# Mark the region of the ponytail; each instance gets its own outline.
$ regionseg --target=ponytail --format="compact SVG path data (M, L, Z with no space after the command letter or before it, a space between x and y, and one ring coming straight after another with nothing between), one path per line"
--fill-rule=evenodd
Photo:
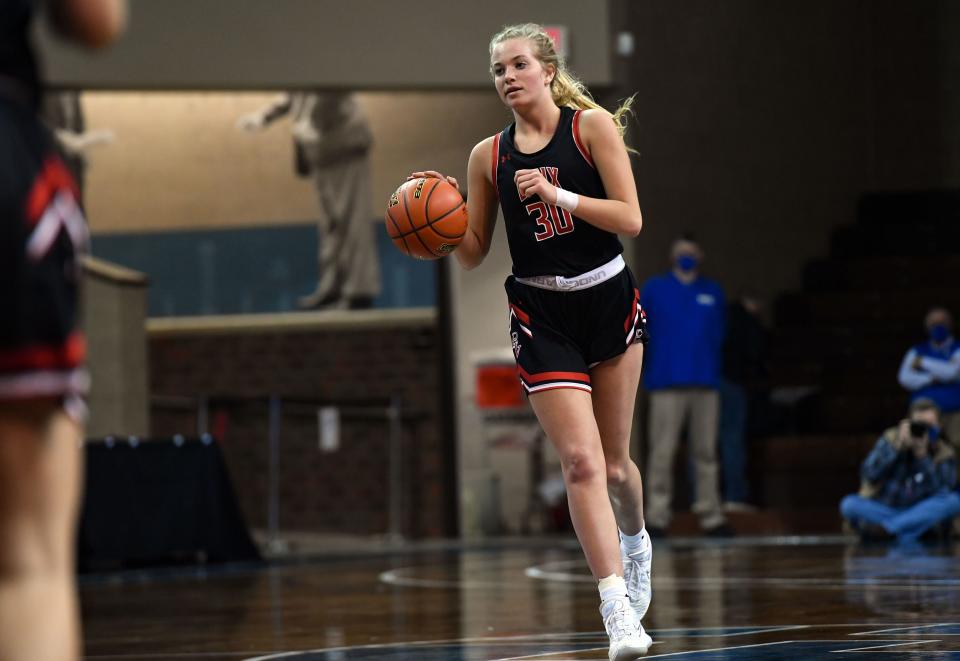
M551 84L551 91L554 102L560 107L564 106L582 110L593 109L607 111L596 102L581 81L564 69L558 69ZM627 129L627 115L632 114L632 106L635 100L635 94L622 101L618 108L611 116L621 137L624 137Z

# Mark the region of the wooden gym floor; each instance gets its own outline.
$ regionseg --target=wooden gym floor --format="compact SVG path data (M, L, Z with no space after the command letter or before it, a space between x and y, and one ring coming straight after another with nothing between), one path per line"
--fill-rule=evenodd
M81 596L86 628L86 659L151 661L281 659L288 661L344 661L383 659L482 661L513 660L606 659L606 642L597 610L598 598L577 546L567 539L545 544L506 545L490 548L344 557L252 567L193 568L82 577ZM655 544L653 603L644 623L655 642L648 658L767 660L960 659L960 548L905 549L861 546L843 542L786 538Z

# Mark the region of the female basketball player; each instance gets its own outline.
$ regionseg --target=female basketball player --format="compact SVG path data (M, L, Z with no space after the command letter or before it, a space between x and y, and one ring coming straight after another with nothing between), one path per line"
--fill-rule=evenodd
M645 655L651 643L640 622L649 604L652 549L644 529L641 475L629 456L629 443L646 336L637 284L623 260L618 233L636 237L643 222L623 134L628 101L613 116L594 103L582 85L565 70L551 40L539 25L526 24L507 27L490 40L491 71L499 97L512 111L515 122L500 133L477 144L468 159L469 228L456 254L463 268L474 269L488 253L499 204L504 215L514 269L505 284L511 317L511 334L519 375L535 414L560 455L573 524L601 595L601 612L610 640L609 659L619 661ZM433 170L410 175L444 177Z
M79 252L85 243L86 227L76 199L75 185L55 151L53 140L37 118L40 84L28 35L33 13L44 4L55 27L65 36L90 47L104 46L123 29L125 0L6 0L0 3L0 269L0 658L4 661L72 661L80 652L79 622L74 583L74 532L80 488L81 433L79 396L84 392L86 376L82 369L83 339L77 330L76 297Z

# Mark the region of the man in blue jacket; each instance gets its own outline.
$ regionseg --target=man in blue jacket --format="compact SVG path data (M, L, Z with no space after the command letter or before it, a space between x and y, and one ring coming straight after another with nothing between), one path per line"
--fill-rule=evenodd
M929 310L925 318L925 326L929 340L909 349L903 358L898 376L900 384L911 392L911 400L929 398L937 404L941 412L941 423L945 438L955 444L960 444L960 347L953 335L953 320L949 311L941 307L935 307Z
M731 532L723 514L719 492L717 445L720 383L725 322L725 297L719 283L699 275L703 254L699 245L689 236L674 241L671 251L672 270L645 283L640 302L647 315L650 339L644 372L644 385L650 394L649 431L649 456L645 478L647 487L646 528L653 535L663 535L670 522L673 484L673 465L682 429L687 425L687 436L695 470L696 495L693 507L703 529L708 535L729 536Z
M933 400L924 398L912 401L909 417L883 433L861 467L862 485L859 493L846 496L841 502L840 512L853 528L862 534L869 532L869 525L878 526L903 543L912 542L933 526L960 514L960 494L953 490L956 480L956 466L955 453L948 443L941 442L939 408Z

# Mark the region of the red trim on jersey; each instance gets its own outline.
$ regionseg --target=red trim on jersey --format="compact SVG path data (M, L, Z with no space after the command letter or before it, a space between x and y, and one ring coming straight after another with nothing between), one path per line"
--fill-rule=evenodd
M86 343L82 333L75 331L61 345L49 345L35 344L11 350L0 350L0 372L7 372L52 369L67 369L77 367L84 361L86 354Z
M41 170L37 175L27 196L26 209L26 215L31 227L38 222L58 191L63 190L69 190L79 200L78 189L72 176L60 158L52 155L45 162Z
M492 182L495 192L499 195L497 182L497 178L499 155L499 147L501 136L498 132L494 137L492 147L492 163L491 168Z
M531 375L518 365L517 370L523 380L532 384L548 381L562 380L567 381L573 380L584 382L590 384L590 377L587 373L565 372L556 371L554 372L543 372L535 375Z
M633 299L631 311L627 317L624 324L624 330L625 332L629 331L630 325L636 320L638 304L640 295L638 289L634 287L634 299Z
M572 130L575 143L581 154L590 166L595 168L595 165L589 153L585 147L581 139L579 127L580 114L584 111L580 110L577 110L574 115L572 122Z
M523 311L515 305L511 303L509 307L520 320L522 322L528 324L530 323L530 318L528 314Z

